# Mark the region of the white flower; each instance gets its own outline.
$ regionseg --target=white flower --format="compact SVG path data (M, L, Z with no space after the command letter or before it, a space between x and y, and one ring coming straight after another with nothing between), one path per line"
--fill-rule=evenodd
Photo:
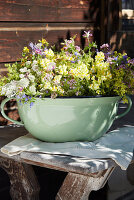
M54 57L54 51L53 53L52 49L47 50L49 49L45 50L45 52L44 52L47 57Z
M36 94L36 89L34 85L33 85L29 87L29 91L34 95Z
M41 75L41 71L38 71L36 72L39 77Z
M16 95L17 89L17 84L16 86L17 81L10 81L12 82L8 83L4 86L2 88L1 94L7 96L9 98L10 98Z
M52 62L51 61L48 65L47 70L49 71L53 71L51 70L55 69L56 65L56 63Z
M46 82L44 86L44 89L50 89L51 91L52 88L50 82Z
M31 74L29 74L28 77L32 83L33 81L34 83L35 78L36 77Z
M24 74L20 74L19 76L20 78L24 78Z
M24 88L28 87L29 83L29 80L26 78L21 79L18 83L19 85L19 86Z
M49 59L45 58L43 59L42 60L41 58L40 63L43 68L46 68L51 61Z
M32 65L32 67L33 71L37 71L38 69L38 65Z
M32 64L32 68L34 72L35 71L38 69L38 63L35 59Z
M37 43L35 46L35 48L37 48L41 49L42 45L42 43Z
M38 63L38 61L34 60L32 64L33 65L37 65Z
M62 75L56 75L54 78L54 82L55 84L59 84L62 77Z
M24 64L29 65L31 64L31 61L25 61L27 62Z
M59 73L63 75L67 75L68 73L67 69L67 65L63 64L65 65L59 65L60 72Z
M25 67L23 68L22 69L21 67L20 72L25 73L23 72L27 72L27 68Z

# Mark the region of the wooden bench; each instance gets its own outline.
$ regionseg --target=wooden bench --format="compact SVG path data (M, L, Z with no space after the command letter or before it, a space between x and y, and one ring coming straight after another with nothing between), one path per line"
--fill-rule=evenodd
M98 159L88 160L88 159L69 156L35 153L24 152L19 155L10 157L0 152L0 167L4 169L7 173L10 179L11 186L10 190L10 194L13 200L39 200L39 194L40 188L38 183L37 178L32 167L32 165L63 171L68 173L66 177L63 182L63 183L56 196L56 200L87 200L90 192L94 190L98 190L104 186L110 175L116 166L115 162L110 159ZM27 133L27 131L22 127L4 126L6 127L0 127L0 148L14 139Z

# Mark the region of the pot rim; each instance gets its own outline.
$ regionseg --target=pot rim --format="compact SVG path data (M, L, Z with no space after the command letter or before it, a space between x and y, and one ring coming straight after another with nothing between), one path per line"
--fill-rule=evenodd
M97 95L95 96L69 96L71 97L65 96L58 96L55 98L53 99L76 99L89 98L108 98L114 97L118 97L122 98L118 95L108 95L110 96L106 95L107 96L103 95ZM42 99L46 98L50 99L51 97L50 96L42 97L41 97L38 96L33 98L37 98L41 99L44 98Z

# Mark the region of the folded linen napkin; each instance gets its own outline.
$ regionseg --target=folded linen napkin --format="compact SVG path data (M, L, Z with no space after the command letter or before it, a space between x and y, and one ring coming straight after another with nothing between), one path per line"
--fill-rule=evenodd
M24 136L22 136L9 143L3 147L1 149L2 152L10 156L16 155L19 154L24 151L32 152L37 153L45 153L61 155L67 155L79 157L83 157L88 159L103 158L110 158L114 160L123 170L127 169L127 168L131 161L133 157L134 141L134 128L133 126L129 126L127 127L121 128L110 132L99 139L93 142L77 142L55 143L51 143L43 142L34 138L31 134L28 134Z

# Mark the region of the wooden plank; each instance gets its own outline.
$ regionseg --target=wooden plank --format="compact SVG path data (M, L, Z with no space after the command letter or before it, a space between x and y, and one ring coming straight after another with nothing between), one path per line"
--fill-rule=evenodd
M92 190L98 190L103 187L114 169L115 168L109 168L109 169L99 172L98 172L94 174L89 174L89 176L86 176L70 173L69 172L65 179L58 193L57 192L56 200L88 200L89 198L89 194L90 194Z
M76 34L77 34L76 44L79 45L84 46L84 41L86 40L82 40L82 34L84 30L94 29L93 24L89 24L88 27L86 23L57 23L48 23L50 24L42 23L13 23L11 27L11 23L4 23L4 26L1 22L0 27L0 52L1 56L0 58L0 62L12 62L20 59L22 50L24 46L26 46L31 42L36 42L43 37L44 38L48 40L50 44L56 44L57 47L59 47L61 42L65 39L68 38L68 39Z
M28 0L24 1L20 0L5 0L0 1L0 21L25 21L52 22L56 21L59 22L87 22L92 21L92 14L90 17L86 18L84 16L89 13L89 9L91 8L90 3L90 1L92 5L92 1L84 0L76 1L78 0L70 1L65 0L59 1L61 0L55 0L51 1L49 0L45 1L39 0Z
M90 174L88 173L96 173L97 171L101 171L109 168L112 167L116 166L116 164L113 160L109 159L91 159L81 158L69 156L57 155L47 154L43 154L39 153L37 154L30 152L22 152L20 156L22 161L28 164L34 165L47 168L58 170L66 172L70 172L79 174L88 175Z

